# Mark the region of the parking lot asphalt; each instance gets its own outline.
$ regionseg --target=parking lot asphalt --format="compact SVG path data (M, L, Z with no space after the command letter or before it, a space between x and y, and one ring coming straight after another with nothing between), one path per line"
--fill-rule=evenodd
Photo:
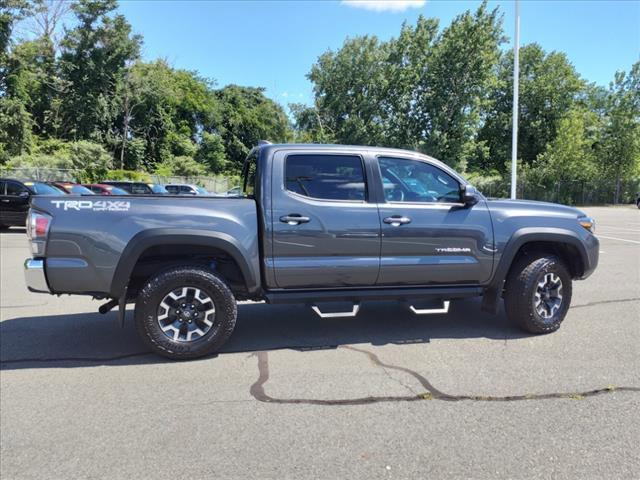
M391 302L364 304L357 318L321 320L303 306L240 305L236 331L220 355L180 364L151 355L136 337L130 311L124 329L117 325L115 313L97 314L98 302L82 297L58 297L29 293L23 283L22 262L29 254L23 229L1 233L0 369L0 475L2 479L43 478L367 478L640 478L640 211L632 207L583 209L596 218L601 245L600 267L588 280L574 283L573 305L560 331L547 336L529 336L508 323L503 312L496 316L480 312L478 299L455 301L448 315L415 317L405 306Z

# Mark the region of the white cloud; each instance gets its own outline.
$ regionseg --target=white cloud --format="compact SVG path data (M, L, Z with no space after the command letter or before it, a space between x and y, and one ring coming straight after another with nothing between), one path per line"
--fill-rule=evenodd
M387 11L394 12L401 12L411 8L419 8L425 5L426 0L342 0L341 4L356 8L361 8L367 10L379 12Z

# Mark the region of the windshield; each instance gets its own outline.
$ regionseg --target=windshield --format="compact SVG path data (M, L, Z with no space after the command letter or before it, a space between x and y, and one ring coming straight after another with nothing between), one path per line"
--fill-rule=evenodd
M209 195L209 193L206 189L202 187L196 186L195 188L199 195Z
M26 182L25 185L31 189L35 194L40 195L61 195L65 193L62 190L44 183L38 182Z
M117 187L111 187L106 189L111 192L112 195L129 195L129 192Z
M152 189L153 193L158 194L167 194L168 192L164 186L157 184L148 184L148 186Z
M81 185L68 185L67 188L72 194L87 195L94 195L94 192L93 192L87 188Z

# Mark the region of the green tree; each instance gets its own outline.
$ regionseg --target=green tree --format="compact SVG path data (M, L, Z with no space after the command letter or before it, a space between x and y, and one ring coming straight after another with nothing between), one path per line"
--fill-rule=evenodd
M121 153L135 140L143 141L145 154L144 165L124 165L130 168L145 167L152 171L155 165L176 156L196 157L204 138L203 133L212 133L219 120L219 104L213 89L213 82L202 78L194 72L172 69L163 59L150 63L138 62L130 68L121 86L123 90L119 95L124 99L118 122L119 127L119 139L116 148L123 159L131 156Z
M106 177L108 170L113 169L113 157L104 149L102 145L87 141L79 141L71 144L69 150L69 157L74 168L83 171L82 180L92 182L102 180Z
M499 46L504 41L501 16L497 8L491 11L487 10L486 1L473 13L467 12L455 18L436 40L432 60L422 78L422 92L418 99L418 118L422 119L421 130L428 132L423 150L462 171L480 155L479 150L482 146L475 143L481 114L487 102L487 91L496 83L495 69L500 56Z
M564 53L555 52L547 53L536 43L521 47L520 53L519 106L518 139L518 158L530 166L556 136L559 123L585 92L586 85ZM509 52L503 56L498 68L498 80L490 92L491 105L486 109L484 125L481 130L479 140L487 145L488 151L477 165L478 170L492 168L506 173L508 160L511 156L511 142L513 91L513 53Z
M300 143L335 143L333 134L325 127L319 111L315 106L310 107L301 103L293 103L288 106L293 118L293 131L294 141Z
M385 43L369 36L348 39L337 52L328 51L321 55L308 76L314 84L315 110L295 109L294 114L298 130L304 124L317 129L320 124L340 143L371 144L417 148L463 170L468 160L478 156L477 134L489 87L495 84L495 70L500 54L499 46L503 40L501 17L496 9L488 11L485 1L474 13L464 12L439 34L437 20L420 17L414 27L405 24L398 38ZM316 114L316 123L311 114Z
M385 121L380 105L380 100L386 87L385 71L386 49L375 36L365 36L346 40L342 47L336 52L328 51L321 55L312 67L308 77L314 84L316 110L321 117L322 128L332 132L339 143L373 145L382 143L384 139ZM298 117L302 120L300 116L303 111L298 111Z
M0 100L0 163L4 162L11 156L16 155L20 155L29 151L32 141L32 136L31 131L32 119L21 100L2 97Z
M30 12L30 3L26 0L0 0L0 96L6 95L6 87L5 83L7 71L8 58L10 54L10 49L12 42L12 35L15 24Z
M177 156L165 160L157 165L156 170L156 174L165 177L176 176L193 177L202 176L207 173L204 166L190 157L184 156Z
M80 0L72 6L79 25L67 31L61 43L60 69L62 78L69 84L69 91L64 97L62 107L62 134L65 138L76 139L91 139L106 143L112 134L119 109L117 98L114 94L117 86L123 79L127 63L134 61L139 55L141 39L138 35L132 35L131 27L123 16L112 14L117 5L116 0Z
M635 174L640 174L640 61L634 64L629 73L617 72L614 79L609 88L609 93L606 106L605 124L602 134L602 158L600 159L601 171L606 178L614 179L616 185L613 202L617 204L620 200L622 179Z
M196 156L197 161L207 168L208 171L214 173L220 173L228 170L230 166L228 163L223 140L220 135L215 133L203 132L199 147Z
M559 121L556 136L546 147L545 152L540 155L534 164L538 168L538 173L547 183L560 182L574 182L585 181L593 178L596 171L597 161L596 151L598 140L598 124L599 120L596 113L577 107L568 111L566 115Z
M227 157L230 163L230 169L234 172L239 172L250 149L257 144L259 140L269 140L275 142L284 142L292 135L289 120L281 106L265 96L263 88L245 87L234 85L229 85L215 92L220 108L220 122L211 126L218 131L224 143Z

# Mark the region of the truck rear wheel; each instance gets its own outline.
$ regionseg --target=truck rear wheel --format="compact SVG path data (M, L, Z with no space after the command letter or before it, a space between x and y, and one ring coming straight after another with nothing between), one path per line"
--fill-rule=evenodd
M526 331L534 334L550 333L558 329L565 317L571 302L572 288L571 277L567 269L557 256L551 255L541 256L523 256L512 268L507 278L504 298L507 317Z
M234 330L237 314L236 302L233 294L224 281L215 274L201 267L195 266L185 266L168 269L151 278L143 287L136 301L135 320L137 330L141 338L154 352L171 359L193 359L212 353L221 347L227 340Z

